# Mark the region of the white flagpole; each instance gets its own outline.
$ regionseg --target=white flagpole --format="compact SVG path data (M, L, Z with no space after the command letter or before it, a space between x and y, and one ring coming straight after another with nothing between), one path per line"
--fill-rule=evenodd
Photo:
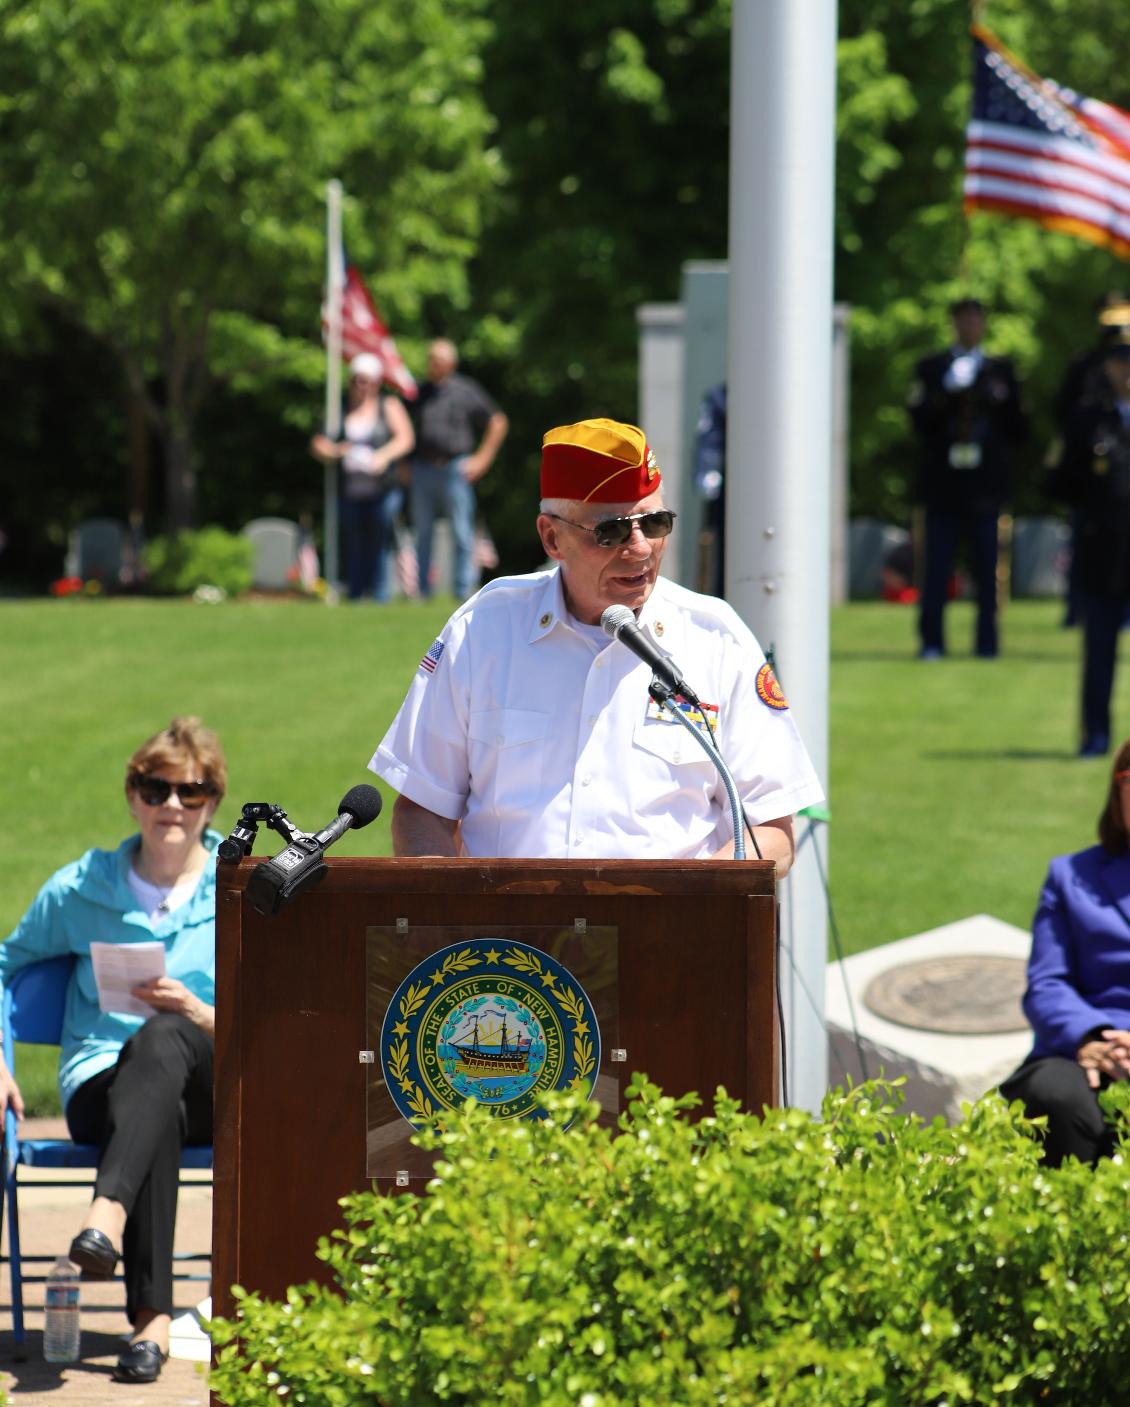
M341 430L342 307L344 287L344 267L341 222L342 185L335 179L327 183L327 283L326 390L324 422L326 436L334 440L339 438ZM339 536L336 465L330 463L324 468L324 576L328 588L336 595L340 585L339 562Z
M827 786L830 531L831 515L834 158L837 0L738 0L733 4L730 166L726 543L726 595L765 647L773 646L781 680L817 772ZM828 1081L824 989L827 954L827 911L819 855L828 845L826 828L812 833L782 888L782 990L790 1103L818 1115Z

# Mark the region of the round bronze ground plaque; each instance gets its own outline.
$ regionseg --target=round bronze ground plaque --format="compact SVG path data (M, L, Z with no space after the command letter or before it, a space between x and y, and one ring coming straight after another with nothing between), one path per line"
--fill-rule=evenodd
M1020 1005L1026 982L1025 960L999 956L957 955L913 962L890 968L872 979L863 993L863 1002L871 1012L887 1020L916 1029L951 1034L987 1034L1024 1030L1027 1025Z

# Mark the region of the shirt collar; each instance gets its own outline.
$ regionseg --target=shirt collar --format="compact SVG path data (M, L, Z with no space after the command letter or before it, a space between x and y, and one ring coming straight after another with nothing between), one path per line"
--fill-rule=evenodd
M570 615L565 601L561 569L558 565L548 576L535 602L529 637L530 642L537 641L550 633L559 622L568 625ZM672 641L676 636L679 620L665 589L665 579L660 574L653 590L640 614L640 624L648 626L659 644L668 649L672 649Z
M541 591L537 597L535 602L529 637L531 643L548 635L559 621L568 621L568 613L565 602L560 566L556 566L547 576Z

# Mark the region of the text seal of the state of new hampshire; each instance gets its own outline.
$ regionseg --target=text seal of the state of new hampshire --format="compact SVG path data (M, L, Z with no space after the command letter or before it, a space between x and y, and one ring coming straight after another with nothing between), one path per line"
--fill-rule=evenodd
M544 1092L579 1088L591 1094L600 1062L600 1036L594 1008L582 986L564 966L540 949L513 940L485 937L454 944L427 957L405 977L391 999L382 1025L379 1060L390 1095L403 1118L416 1125L431 1123L472 1096L497 1118L539 1117L538 1099Z

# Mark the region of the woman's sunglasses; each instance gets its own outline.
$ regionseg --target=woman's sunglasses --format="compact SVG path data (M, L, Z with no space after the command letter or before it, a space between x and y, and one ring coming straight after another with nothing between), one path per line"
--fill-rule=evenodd
M174 790L182 806L190 810L198 809L217 793L214 782L200 780L188 782L173 783L161 778L132 773L129 780L129 786L147 806L157 806L165 804Z
M638 525L644 537L650 540L663 539L671 533L676 513L669 510L654 510L654 511L607 519L590 526L551 513L546 515L580 530L592 533L597 545L604 548L623 545L629 540L634 525Z

